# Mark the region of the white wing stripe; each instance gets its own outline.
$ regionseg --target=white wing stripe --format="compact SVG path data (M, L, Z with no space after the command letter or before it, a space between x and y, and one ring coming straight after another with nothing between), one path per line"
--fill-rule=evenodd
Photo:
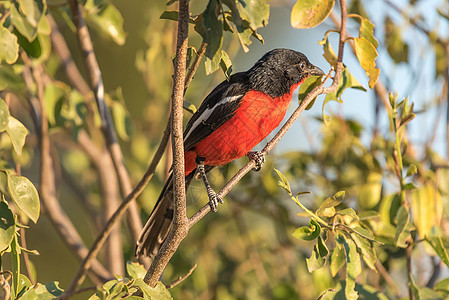
M198 125L207 120L212 113L218 106L235 101L241 98L244 95L236 95L238 96L233 96L227 97L218 102L217 104L212 107L205 110L202 114L193 124L185 136L184 141L185 142L190 135Z

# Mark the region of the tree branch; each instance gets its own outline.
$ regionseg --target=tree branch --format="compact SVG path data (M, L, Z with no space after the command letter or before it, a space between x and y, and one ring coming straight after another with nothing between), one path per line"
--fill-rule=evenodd
M43 96L43 84L40 80L42 76L41 74L35 74L34 78L38 87L38 99L34 99L40 103L39 117L40 122L38 127L40 140L41 156L41 161L40 174L41 178L40 191L40 197L46 213L55 230L66 244L79 259L83 259L87 255L88 251L83 242L76 229L73 225L68 217L62 209L59 202L56 197L55 179L53 169L53 160L50 154L50 139L48 133L48 123ZM92 267L91 277L95 282L100 283L105 281L112 277L112 276L99 262L95 260ZM30 63L25 54L23 52L22 57L25 63L24 74L23 72L24 80L27 85L32 84L33 79L31 70ZM31 90L29 85L27 90Z
M104 87L101 72L95 56L93 47L89 32L84 20L80 12L80 8L77 0L70 0L69 2L72 14L73 20L77 28L77 33L80 46L82 50L86 66L90 79L90 84L94 92L94 96L97 104L101 120L101 128L106 141L108 150L111 156L116 171L120 186L123 195L129 195L132 190L132 186L130 178L125 166L122 152L118 143L114 126L104 98ZM137 239L142 228L140 216L136 203L131 203L130 205L128 222L134 239Z
M186 213L185 188L184 144L183 139L183 99L186 69L186 59L188 39L189 5L188 0L179 0L179 9L176 57L175 63L173 89L172 96L172 128L173 166L173 176L174 200L175 206L173 220L173 224L167 238L156 255L143 281L151 286L155 286L163 271L180 244L187 234L189 229L188 220Z

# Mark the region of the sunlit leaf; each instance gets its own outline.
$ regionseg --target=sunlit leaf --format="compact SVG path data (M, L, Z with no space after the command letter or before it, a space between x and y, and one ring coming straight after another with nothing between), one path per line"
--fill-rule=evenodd
M194 104L193 104L190 102L186 100L183 100L183 108L192 114L194 114L195 113L197 109Z
M135 284L142 292L145 298L145 299L149 297L151 298L149 299L167 300L171 300L173 299L169 291L168 291L163 283L159 281L156 285L155 287L151 287L145 283L142 279L136 279Z
M268 24L269 12L270 10L266 0L240 0L236 3L242 18L248 20L250 27L256 29L260 27L266 26Z
M345 263L346 258L344 250L342 246L338 243L336 243L335 248L334 248L330 258L330 268L332 276L333 277L335 277L338 272Z
M374 24L369 20L365 18L362 18L362 19L359 32L359 37L367 39L370 43L372 43L375 48L379 47L378 46L378 42L374 35Z
M0 251L6 249L10 244L14 236L16 228L14 215L7 203L7 202L3 201L2 202L0 198Z
M354 241L361 252L363 256L363 258L365 262L372 270L376 270L375 266L374 265L377 259L377 256L375 251L371 243L358 232L356 233L351 233L351 236ZM358 227L360 229L364 229L359 227Z
M370 172L367 177L366 183L360 186L358 202L360 206L364 209L371 209L375 207L379 202L381 200L382 180L383 177L381 173L375 172Z
M330 197L327 198L320 206L317 211L317 215L319 216L332 217L334 216L336 212L335 207L339 205L342 201L344 197L335 196Z
M349 208L344 208L346 209L339 210L337 213L340 215L346 216L350 216L352 218L356 220L359 220L359 218L354 210L355 209Z
M140 264L136 262L128 261L127 260L126 267L126 268L128 275L135 279L142 279L145 277L146 273L146 269Z
M26 136L28 133L28 131L22 123L13 117L9 115L8 127L7 125L6 131L8 134L12 142L15 152L20 156L22 152L22 149L24 145Z
M439 291L442 291L449 292L449 278L446 278L437 283L434 288Z
M416 227L420 236L424 237L428 235L431 231L432 227L439 227L443 214L443 199L439 191L435 187L433 183L426 183L420 188L413 191L411 199L411 207L413 211L413 220Z
M5 101L4 100L0 98L0 132L2 132L6 130L8 126L9 118L9 111Z
M12 262L11 266L12 276L12 286L11 291L12 299L15 299L19 292L18 287L19 287L20 277L20 247L17 240L17 236L15 233L11 242L11 258Z
M126 39L126 35L124 31L123 25L124 21L122 16L120 12L114 5L110 4L103 4L97 7L94 0L88 0L85 5L86 11L90 13L87 14L87 21L97 27L101 32L110 37L113 41L119 45L124 45Z
M322 80L322 76L311 76L307 78L306 78L299 88L298 98L300 103L304 100L309 93L316 87L321 84ZM315 97L308 105L305 110L309 110L313 105L317 97Z
M57 298L63 294L64 290L59 287L59 282L55 281L54 282L50 282L45 284L37 284L32 287L25 292L21 298L26 299L53 299Z
M232 63L227 53L223 50L221 50L222 55L221 56L220 62L220 66L227 80L228 79L229 81L232 71Z
M30 25L34 26L32 27L37 27L40 20L45 13L46 11L46 2L41 0L20 0L19 2L20 6L20 10L25 16Z
M358 298L358 294L355 290L355 281L362 270L360 256L357 250L355 243L350 238L346 238L343 234L338 234L336 241L342 246L345 252L346 256L346 278L345 293L346 299L354 300Z
M320 255L320 252L317 245L315 245L312 252L311 257L306 259L306 261L307 267L309 272L312 272L323 267L324 266L326 262L326 258Z
M292 236L298 239L300 239L310 241L314 240L320 236L321 231L321 227L315 220L311 219L309 220L310 227L304 226L296 229L292 234Z
M406 241L410 233L406 230L409 223L409 218L410 218L408 210L403 206L401 206L398 211L396 218L397 225L396 228L395 239L395 243L398 247L402 247L403 248L407 247Z
M449 267L449 258L447 250L444 245L440 236L426 236L426 240L432 247L438 255L443 262Z
M408 167L406 177L412 176L413 175L417 173L417 166L414 164L412 164Z
M293 7L291 14L291 23L292 27L297 28L311 28L316 26L323 22L329 15L335 3L335 0L298 0Z
M26 17L21 11L19 6L19 2L15 0L11 0L12 4L10 7L11 15L11 19L14 26L23 36L27 38L29 42L33 41L36 37L38 30L37 26L32 26L34 25L30 24Z
M276 169L274 169L277 174L281 180L277 183L290 195L292 195L291 189L288 181L286 177L283 173Z
M324 51L323 56L335 69L336 67L336 66L338 58L330 43L327 35L326 35L323 40L319 41L319 45L323 45L323 49Z
M17 42L17 38L18 37L13 34L7 29L0 25L0 63L4 60L9 64L13 63L17 60L19 47Z
M377 81L380 73L380 69L376 69L375 61L378 55L376 48L367 39L363 38L354 38L354 43L356 55L362 67L365 71L369 79L369 88L373 88Z
M40 210L39 197L36 189L30 180L25 177L14 175L7 171L8 185L8 190L11 197L22 212L24 212L35 224L39 218Z

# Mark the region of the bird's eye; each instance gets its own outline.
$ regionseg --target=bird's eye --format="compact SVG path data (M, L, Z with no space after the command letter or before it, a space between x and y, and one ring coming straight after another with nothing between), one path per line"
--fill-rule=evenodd
M303 69L305 68L305 63L303 62L301 63L300 64L300 68Z

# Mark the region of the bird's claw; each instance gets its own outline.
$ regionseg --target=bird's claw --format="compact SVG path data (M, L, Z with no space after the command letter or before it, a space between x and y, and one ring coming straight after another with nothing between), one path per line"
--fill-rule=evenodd
M248 156L250 160L254 160L255 162L255 167L252 169L255 171L260 171L262 167L263 163L265 163L265 156L262 152L258 151L251 151L246 155Z
M216 193L211 189L208 189L207 191L209 199L209 206L210 206L212 211L215 212L217 212L218 208L218 203L224 204L222 203L224 203L222 198Z

